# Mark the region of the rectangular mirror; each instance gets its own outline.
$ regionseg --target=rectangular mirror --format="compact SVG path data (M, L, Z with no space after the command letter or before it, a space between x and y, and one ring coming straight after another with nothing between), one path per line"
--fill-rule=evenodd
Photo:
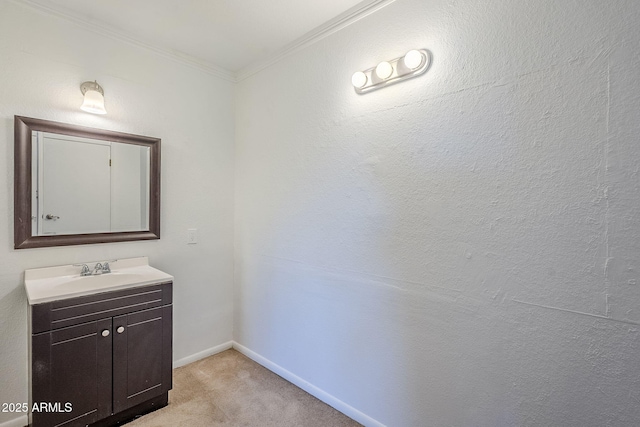
M53 246L158 239L160 235L160 139L89 128L30 118L15 116L15 249Z

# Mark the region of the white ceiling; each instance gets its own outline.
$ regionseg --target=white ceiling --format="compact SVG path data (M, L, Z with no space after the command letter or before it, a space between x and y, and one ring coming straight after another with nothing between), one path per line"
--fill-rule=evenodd
M369 0L153 0L26 0L24 2L40 6L72 18L81 19L155 47L191 57L207 65L219 67L234 72L268 58L311 31L353 8L379 2Z

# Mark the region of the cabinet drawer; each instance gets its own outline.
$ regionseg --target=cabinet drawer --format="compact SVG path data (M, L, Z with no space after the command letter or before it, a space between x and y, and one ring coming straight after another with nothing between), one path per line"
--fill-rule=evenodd
M103 293L34 305L32 307L32 333L35 334L50 330L67 327L96 320L120 315L170 304L172 303L172 282L163 284L144 286L118 291L111 291Z

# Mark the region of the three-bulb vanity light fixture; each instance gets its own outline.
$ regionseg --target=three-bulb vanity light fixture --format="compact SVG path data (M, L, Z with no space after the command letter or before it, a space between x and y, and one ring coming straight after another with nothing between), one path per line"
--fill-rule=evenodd
M81 84L80 89L84 96L84 101L80 108L84 111L95 114L106 114L104 103L104 90L96 81L92 82L88 81Z
M362 71L358 71L352 75L352 83L357 93L361 94L411 78L418 76L426 72L431 63L429 50L421 49L419 50L411 50L401 57L386 61L381 62L375 67Z

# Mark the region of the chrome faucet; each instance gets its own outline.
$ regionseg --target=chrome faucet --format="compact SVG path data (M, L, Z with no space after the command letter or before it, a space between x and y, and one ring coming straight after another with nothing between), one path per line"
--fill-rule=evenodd
M116 260L111 260L109 261L105 261L101 263L97 263L94 267L94 270L93 274L96 275L111 273L110 264L111 263L118 261Z
M111 273L110 264L118 260L111 260L109 261L105 261L101 263L99 262L94 265L93 271L89 268L87 264L72 264L75 266L81 267L81 271L80 275L83 276L101 275L102 274Z
M94 267L94 269L92 275L101 275L103 272L103 265L100 263L96 263Z

